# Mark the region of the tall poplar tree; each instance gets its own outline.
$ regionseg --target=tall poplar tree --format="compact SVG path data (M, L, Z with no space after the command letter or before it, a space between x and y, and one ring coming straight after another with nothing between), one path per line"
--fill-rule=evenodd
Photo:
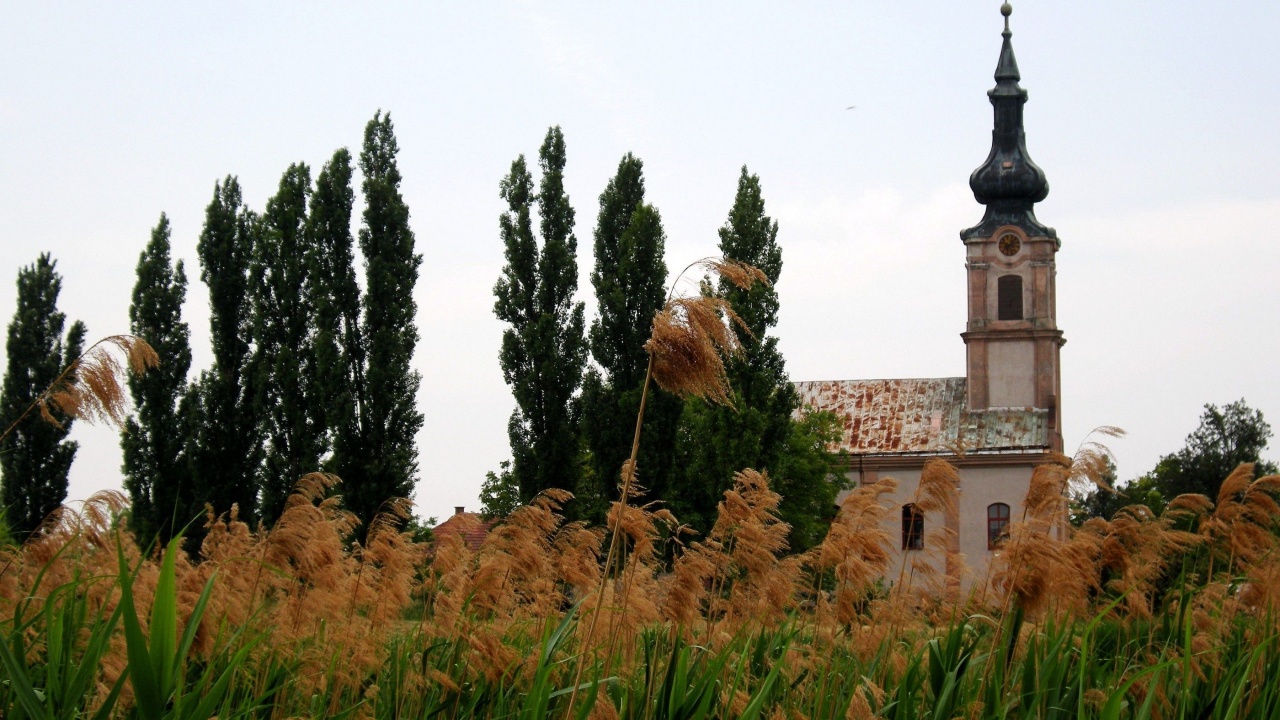
M667 267L664 260L665 236L657 209L644 202L643 164L629 152L620 161L617 172L600 196L594 239L594 265L591 278L598 304L597 318L592 322L589 335L591 355L600 369L590 368L584 380L582 397L583 431L591 456L592 475L602 499L614 498L622 464L629 458L648 357L643 347L650 334L653 316L663 305L666 295ZM662 499L667 495L673 469L675 437L682 405L681 400L653 387L646 405L638 466L639 482L649 489L649 498Z
M128 383L137 413L126 421L121 437L124 485L131 499L131 523L136 533L145 543L154 538L162 545L200 510L194 504L195 491L186 454L186 439L179 405L187 387L187 375L191 362L188 326L180 315L188 283L182 261L172 264L170 254L170 224L163 213L139 259L129 312L131 333L146 340L161 358L159 366L144 374L131 374Z
M0 487L6 521L14 538L22 542L66 496L69 470L77 449L77 443L66 439L73 419L54 408L49 408L57 424L49 423L36 412L24 414L36 399L82 351L86 327L77 320L63 336L66 315L56 308L63 280L56 270L56 262L47 254L41 254L35 263L20 270L17 279L17 302L14 317L9 325L6 345L7 365L0 394Z
M579 406L575 395L580 386L586 359L583 304L572 301L577 287L576 239L573 234L574 212L564 191L565 144L560 127L549 128L539 154L542 177L536 197L533 190L533 180L522 155L513 162L509 175L500 182L500 195L509 208L499 219L507 263L495 287L495 315L512 326L503 335L500 363L506 381L512 388L517 407L507 425L513 458L509 481L517 486L522 503L549 487L576 491L581 473L580 458ZM542 240L540 248L532 227L532 206L537 202Z
M351 230L353 202L351 154L344 148L336 151L319 173L311 200L307 221L309 260L306 294L314 305L315 336L313 344L316 369L313 392L317 402L312 404L317 424L328 438L332 453L326 468L340 476L348 487L363 484L362 430L365 402L365 352L360 323L360 293L354 267L354 246Z
M719 406L695 399L686 404L680 436L680 456L685 475L675 503L678 516L704 533L711 526L722 493L731 486L733 473L746 467L769 472L774 487L783 497L779 515L793 526L792 544L804 548L821 539L820 528L833 512L837 486L829 481L831 465L824 448L833 431L828 417L815 416L799 423L793 417L801 402L787 374L775 337L769 334L778 321L779 302L776 287L782 268L781 249L777 242L778 224L767 215L759 179L742 167L735 200L725 224L719 231L720 251L725 258L745 262L762 270L770 284L756 283L747 291L722 280L718 289L747 327L734 327L744 348L742 355L728 363L727 371L736 407Z
M253 214L243 206L239 181L230 175L221 183L216 183L197 248L201 266L201 279L208 286L213 363L184 399L192 427L191 440L192 471L197 503L209 503L217 513L229 512L233 504L238 506L241 519L252 520L257 516L258 478L262 443L254 407L255 396L252 371L250 267L253 253ZM196 542L202 535L200 523L195 523L189 536Z
M366 126L360 160L366 204L358 240L366 266L363 336L366 358L361 448L348 450L360 453L358 482L347 478L342 490L347 506L367 525L385 501L394 497L411 497L418 470L415 437L424 420L415 403L422 376L411 367L418 336L413 295L423 257L414 251L414 235L409 226L409 210L400 192L401 177L396 160L398 148L390 115L378 112Z
M266 443L261 485L261 517L271 523L281 514L286 499L301 476L320 469L320 460L325 450L324 437L315 406L321 401L315 396L316 366L312 330L315 305L308 277L313 254L307 231L307 203L310 193L310 170L304 163L291 164L282 177L276 195L269 200L257 226L252 266L253 332L256 346L254 360L255 407Z

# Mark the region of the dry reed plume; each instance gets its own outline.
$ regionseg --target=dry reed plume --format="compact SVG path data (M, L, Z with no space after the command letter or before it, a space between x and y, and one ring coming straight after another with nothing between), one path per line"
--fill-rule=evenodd
M657 605L645 601L642 614L627 613L632 587L649 588L654 571L646 564L643 545L627 562L624 532L633 544L637 542L636 534L622 527L627 518L643 527L656 517L674 530L680 526L674 519L649 513L635 514L629 502L638 495L638 457L645 410L651 379L669 392L682 397L697 397L732 406L732 392L725 370L725 360L742 352L735 325L748 334L749 330L725 299L713 292L709 277L704 277L697 297L676 296L676 289L688 271L700 267L707 275L714 274L738 288L748 289L757 282L769 283L766 275L756 267L728 258L705 258L688 265L674 280L662 309L654 315L650 338L644 346L649 356L638 409L630 456L620 470L619 499L612 503L608 514L610 542L586 634L589 642L593 639L607 598L612 609L606 665L612 662L617 625L657 611ZM568 706L571 713L576 701L584 663L579 664ZM612 588L607 585L613 569L619 568Z
M784 675L797 692L816 692L824 663L841 654L882 662L889 678L904 671L934 637L937 620L917 593L885 596L877 588L892 558L885 522L894 520L893 480L885 479L850 492L822 545L803 555L787 555L787 526L776 518L777 498L764 474L744 470L724 497L713 531L678 554L669 574L659 571L657 541L671 531L676 518L656 507L618 504L610 521L625 538L615 578L604 583L603 530L565 522L558 509L569 495L551 491L517 512L472 554L456 537L441 540L430 554L397 528L408 506L392 502L355 547L346 545L355 521L340 505L333 476L315 474L303 479L274 528L253 531L231 513L209 517L199 562L176 561L180 628L208 582L213 590L192 647L193 656L214 663L234 637L260 636L249 658L256 663L288 662L291 688L309 697L375 697L370 685L399 645L416 642L449 653L449 663L423 662L404 671L403 687L460 697L469 688L533 683L540 666L527 650L578 606L582 619L559 657L591 663L598 652L613 676L630 676L646 658L636 653L651 628L715 652L732 652L736 639L800 621L815 643L786 649ZM1273 619L1256 630L1275 633L1276 535L1263 532L1280 517L1269 494L1280 484L1276 476L1254 479L1246 466L1227 479L1216 506L1201 496L1182 496L1158 517L1138 505L1072 530L1061 525L1062 489L1072 475L1073 462L1062 456L1037 474L1021 518L996 561L993 603L967 607L999 618L1016 606L1037 617L1087 617L1107 607L1117 623L1143 622L1156 614L1161 576L1200 548L1214 559L1203 585L1165 602L1188 603L1196 654L1189 669L1209 679L1225 665L1223 645L1236 617ZM126 504L118 493L106 493L55 514L46 532L0 557L0 605L6 617L32 598L50 599L54 588L74 587L93 613L111 613L121 600L114 580L117 546L136 573L133 592L144 624L156 593L160 557L145 555L118 522ZM129 665L123 641L117 636L101 661L96 691L100 702ZM945 513L955 471L940 466L930 470L928 486L910 499ZM848 717L865 717L888 701L868 679L850 690ZM549 677L561 687L570 687L578 670L569 662L556 662ZM748 696L725 690L725 708L743 706ZM1042 630L1028 624L1017 637L1020 648ZM596 599L601 606L595 634L587 631ZM603 718L618 708L601 706L591 712ZM30 662L42 662L44 650L31 648ZM415 602L422 617L405 621Z
M749 331L726 299L713 293L709 281L704 281L701 294L694 296L674 296L675 284L664 306L654 317L651 337L644 346L651 357L651 376L664 390L683 397L693 396L732 406L732 393L724 368L724 359L738 354L742 348L735 327L750 335ZM748 290L756 282L768 285L767 277L758 268L729 259L703 259L686 268L684 272L696 268L715 274L737 287Z
M897 482L891 478L883 478L873 483L862 485L849 493L823 542L817 549L814 565L818 571L833 571L836 584L832 597L820 596L818 606L822 620L834 620L842 626L849 626L861 619L875 584L888 570L892 561L890 549L891 537L885 526L890 507L880 499L897 491Z
M904 604L925 602L945 594L954 594L948 588L958 589L958 577L947 575L958 572L958 551L955 547L958 507L959 474L953 465L935 457L927 461L922 468L919 483L907 505L926 517L942 515L943 524L926 533L923 539L925 553L903 554L894 588L895 597L900 601L893 606L900 607ZM923 585L917 588L915 581L918 576Z
M97 341L63 369L55 380L0 434L2 439L34 411L38 411L43 420L56 426L62 425L54 414L55 410L70 418L104 423L117 428L121 427L131 408L127 392L126 379L128 371L138 376L159 365L159 357L144 339L130 335L113 335Z
M995 587L1002 608L1015 604L1034 614L1051 607L1062 612L1084 613L1088 607L1088 598L1101 589L1100 557L1107 546L1111 526L1104 521L1091 521L1074 532L1067 523L1072 488L1095 487L1105 492L1112 491L1105 479L1111 464L1111 452L1101 443L1087 439L1072 457L1056 453L1033 471L1020 520L1010 524L1004 542L989 567L990 584ZM1105 425L1089 433L1121 438L1125 431Z

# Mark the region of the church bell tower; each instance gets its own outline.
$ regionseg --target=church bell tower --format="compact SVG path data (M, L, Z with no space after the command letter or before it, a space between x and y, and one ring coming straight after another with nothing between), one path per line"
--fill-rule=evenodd
M1060 244L1055 230L1038 222L1032 206L1047 196L1049 188L1044 171L1031 160L1026 147L1022 113L1029 94L1019 86L1020 75L1012 47L1009 25L1011 6L1007 2L1000 8L1005 20L1003 42L995 74L996 86L987 93L995 111L992 147L987 160L970 175L970 186L977 201L987 207L981 223L960 233L966 248L968 284L968 320L966 333L968 410L973 414L1000 408L1033 408L1047 412L1048 435L1053 450L1062 451L1060 419L1060 347L1066 342L1056 324L1055 257Z

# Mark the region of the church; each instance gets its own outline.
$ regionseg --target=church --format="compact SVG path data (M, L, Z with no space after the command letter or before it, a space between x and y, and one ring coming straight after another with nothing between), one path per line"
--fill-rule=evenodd
M1033 469L1064 448L1060 427L1060 349L1066 341L1056 323L1055 260L1060 243L1055 230L1036 219L1033 206L1049 193L1045 173L1030 158L1026 146L1022 111L1029 95L1021 86L1009 28L1010 5L1005 2L1003 41L989 99L995 111L990 156L970 175L970 188L986 212L977 225L961 231L967 280L966 370L964 377L796 382L804 406L834 413L843 428L835 450L851 487L892 476L899 482L889 527L898 565L914 551L923 550L925 534L937 526L950 530L952 550L960 552L972 573L983 573L993 552L997 551L1011 519L1018 519ZM942 457L957 467L960 477L957 513L951 518L922 513L911 504L925 462Z

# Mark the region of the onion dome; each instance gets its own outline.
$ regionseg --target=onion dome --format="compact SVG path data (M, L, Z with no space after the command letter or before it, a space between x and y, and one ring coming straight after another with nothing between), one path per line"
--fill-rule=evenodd
M1044 171L1032 161L1026 148L1023 120L1023 107L1029 95L1019 86L1020 75L1012 46L1008 19L1013 9L1007 1L1000 7L1005 19L1002 47L995 74L996 86L987 93L994 109L994 124L992 148L986 161L970 175L970 185L976 200L987 207L982 223L961 233L963 239L989 236L1000 226L1013 225L1023 228L1029 235L1056 237L1054 230L1039 223L1034 214L1033 205L1047 197L1049 187Z

